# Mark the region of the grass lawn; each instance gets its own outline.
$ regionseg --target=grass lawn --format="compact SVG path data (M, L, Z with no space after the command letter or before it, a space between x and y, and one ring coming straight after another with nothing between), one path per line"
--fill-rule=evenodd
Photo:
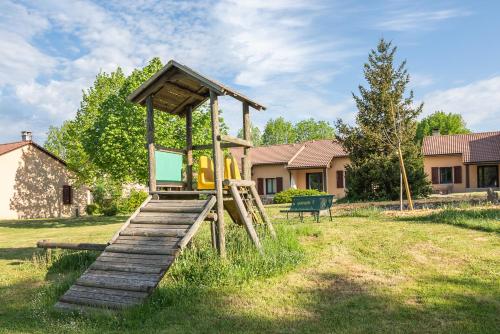
M348 333L371 332L410 333L500 333L500 207L427 210L421 210L411 215L370 209L336 210L333 223L323 216L319 225L309 218L302 225L296 217L288 222L278 210L284 206L272 205L267 207L281 237L279 241L263 240L268 254L261 258L251 249L240 229L228 225L229 261L219 261L209 247L209 234L206 226L193 242L193 247L184 253L146 304L126 312L77 315L56 312L50 307L97 255L87 252L54 252L48 261L34 246L38 239L103 242L108 240L127 217L96 217L65 220L0 221L0 332L11 333L80 333L134 332L153 333Z

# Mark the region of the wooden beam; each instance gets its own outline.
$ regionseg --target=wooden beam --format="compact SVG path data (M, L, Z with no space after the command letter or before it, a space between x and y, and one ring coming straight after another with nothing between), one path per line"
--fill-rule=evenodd
M241 219L244 223L247 232L255 246L259 251L262 255L262 246L252 222L252 220L245 206L238 190L237 186L233 184L230 186L230 190L238 210L237 210L239 214Z
M201 145L193 145L193 150L205 150L212 149L213 145L209 144L203 144ZM222 143L220 144L221 148L229 148L236 147L240 147L242 146L237 144L231 143Z
M193 91L187 88L183 87L180 86L172 82L167 82L163 85L167 90L171 90L174 92L178 92L185 95L192 96L198 99L203 100L207 98L206 96L200 95L198 91Z
M186 112L186 124L185 122L186 128L186 162L187 160L186 170L187 190L192 190L193 176L193 166L192 133L192 114L193 110L190 106Z
M149 181L149 191L151 192L156 191L156 171L155 158L154 135L154 119L153 98L150 94L146 99L147 113L147 130L146 137L147 135L148 155Z
M276 238L276 233L272 224L265 210L264 205L263 205L257 190L253 184L250 188L252 195L257 206L257 207L262 219L266 225L270 233L273 238Z
M227 135L219 135L217 138L218 141L222 141L234 144L238 146L245 147L253 147L253 145L251 141L246 140L231 136Z
M166 152L172 152L185 154L188 152L184 149L182 149L167 147L159 145L156 144L155 146L155 150Z
M195 222L193 223L189 229L186 234L179 243L178 246L181 250L185 248L191 239L198 230L205 218L207 216L214 205L217 199L213 196L211 196L203 208L203 210L199 215Z
M233 185L241 187L246 187L255 186L255 182L251 180L245 180L231 179L227 179L223 181L223 185L226 186L231 186Z
M54 249L63 249L80 250L103 251L107 246L107 244L84 243L73 243L55 242L51 242L47 240L41 240L37 242L37 248Z
M210 97L211 120L212 130L213 157L214 169L214 179L216 194L216 210L218 218L217 223L217 236L218 250L219 254L222 258L226 258L225 241L224 212L223 199L223 188L222 184L223 172L223 165L222 152L219 139L220 133L218 98L216 92L210 90Z
M242 106L243 108L243 139L249 142L252 142L250 115L249 106L248 102L243 102ZM244 147L242 160L243 178L245 180L251 180L251 163L249 154L251 150L247 147Z

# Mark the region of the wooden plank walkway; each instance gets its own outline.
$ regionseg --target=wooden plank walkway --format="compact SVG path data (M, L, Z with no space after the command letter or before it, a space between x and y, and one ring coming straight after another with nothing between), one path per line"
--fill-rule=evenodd
M60 299L55 308L66 310L83 310L94 308L122 309L142 303L153 291L180 252L191 240L215 203L215 196L211 196L206 200L152 200L148 198L120 229L105 250Z

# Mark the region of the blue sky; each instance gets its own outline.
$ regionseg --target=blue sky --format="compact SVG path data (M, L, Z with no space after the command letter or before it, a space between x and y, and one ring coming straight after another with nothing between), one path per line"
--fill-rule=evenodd
M36 141L44 142L49 125L57 126L76 114L83 89L88 88L99 70L109 72L120 66L128 73L134 68L142 66L152 57L159 56L164 62L175 59L235 88L267 106L267 112L252 112L253 121L261 126L270 118L282 116L293 121L311 117L332 122L339 117L352 122L356 111L351 95L364 82L362 68L370 49L375 47L380 37L390 40L398 47L398 60L407 60L417 103L424 101L424 115L437 110L462 114L473 131L500 130L500 19L500 1L317 1L258 0L238 1L146 1L22 1L0 0L0 143L19 140L21 130L32 130ZM222 100L223 115L235 133L241 120L240 106L226 98Z

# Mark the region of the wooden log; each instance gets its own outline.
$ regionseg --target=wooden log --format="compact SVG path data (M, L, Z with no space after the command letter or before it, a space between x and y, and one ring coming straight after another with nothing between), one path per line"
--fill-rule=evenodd
M149 247L143 246L127 245L113 244L108 246L106 250L110 252L123 253L147 254L158 255L175 255L179 250L168 247Z
M162 230L160 231L156 229L135 229L127 228L126 230L122 231L120 235L131 236L141 236L164 237L182 237L186 234L185 230Z
M243 139L248 142L252 142L251 125L250 118L249 105L246 101L242 103L243 111ZM248 147L244 147L242 160L243 178L245 180L251 180L251 171L250 150Z
M229 179L225 179L223 182L224 186L230 186L234 185L238 187L246 187L255 186L255 182L251 180L247 180Z
M151 94L146 98L147 116L147 132L148 158L149 182L149 189L150 193L156 191L156 171L155 158L154 135L154 119L153 98Z
M193 180L193 154L192 145L193 147L192 138L192 105L186 111L186 160L187 162L186 166L186 170L187 190L192 190Z
M153 267L139 266L135 264L129 264L129 265L122 263L118 263L116 264L112 263L108 263L104 261L96 261L89 267L94 270L111 271L131 272L135 273L152 274L158 274L162 271L161 267Z
M143 209L142 207L141 212L165 213L197 213L201 212L203 208L198 206L185 206L177 207L169 206L157 207L153 206L149 206L144 208Z
M260 215L262 219L266 225L270 233L273 238L276 238L276 233L272 224L265 210L264 205L263 205L255 185L251 185L250 188L251 194L256 204Z
M245 147L249 148L254 146L253 145L252 142L246 140L231 136L227 135L218 135L217 138L218 141L222 141L231 143L240 147Z
M184 200L164 199L157 199L155 200L153 199L149 201L150 206L151 205L171 205L173 206L186 204L193 205L203 206L206 202L206 200L198 200L200 199L194 200Z
M201 144L199 145L193 145L193 150L208 150L212 149L213 145L209 144ZM233 143L231 143L221 142L220 145L222 149L227 148L241 147L241 145Z
M194 190L190 191L155 191L150 193L153 194L168 196L175 196L179 197L180 196L205 195L211 195L215 194L215 190Z
M192 225L192 223L188 225L186 224L171 224L167 223L163 224L164 223L155 222L157 223L140 223L136 224L134 223L128 226L131 228L140 229L154 229L159 231L170 230L174 229L175 230L183 230L187 232L187 228Z
M108 278L102 278L98 279L94 278L86 278L83 276L77 280L77 284L79 285L91 287L99 287L113 289L118 289L130 291L148 292L152 290L156 285L151 282L139 282L135 280L116 279Z
M145 267L159 267L163 269L167 267L172 263L173 259L165 256L165 259L158 260L154 259L147 259L127 258L111 257L105 256L107 257L101 257L93 263L109 263L117 265L122 264L139 265Z
M133 279L141 281L148 281L157 282L161 279L162 275L161 274L161 270L156 273L145 273L129 271L124 270L120 271L106 268L106 270L102 269L94 268L91 267L85 274L87 278L88 277L93 276L112 277L120 279Z
M37 248L56 249L60 249L81 250L102 251L106 248L107 244L85 243L75 243L55 242L51 242L46 240L42 240L37 242Z
M216 193L216 210L218 219L217 222L217 234L218 250L219 254L222 258L226 258L225 239L224 212L223 201L223 188L222 184L223 174L223 158L219 140L218 139L220 132L219 115L218 98L216 92L210 89L210 104L211 114L212 136L213 153L214 173L214 181Z
M121 227L113 236L112 239L107 243L112 244L121 234L121 233L127 229L131 221L140 213L141 209L148 205L148 203L152 200L152 196L150 194L143 203L134 212Z
M142 212L133 220L144 220L149 218L153 220L176 221L187 221L191 220L194 221L199 215L199 211L198 213L182 212Z
M239 215L241 219L244 223L247 232L255 246L261 254L263 254L262 247L259 239L250 217L245 207L237 188L234 184L230 188L232 194L236 205L237 205Z
M160 246L174 246L178 244L178 242L176 241L170 241L166 242L162 241L148 241L146 242L142 240L130 240L118 238L115 242L114 244L139 245Z
M201 225L201 224L205 219L205 217L213 207L216 202L216 198L212 195L206 203L205 206L199 216L193 224L186 233L186 234L181 241L180 241L178 246L181 250L185 248L191 239L195 234L198 230Z
M131 224L158 224L160 228L162 224L163 225L167 225L178 224L187 225L182 228L186 228L195 221L196 217L171 217L173 218L158 216L138 216L131 221Z
M148 294L144 292L130 291L111 289L93 287L89 287L77 285L73 285L68 291L77 291L82 292L97 293L105 295L124 296L143 298L147 298Z
M54 306L55 309L62 312L70 312L89 313L93 313L97 310L93 307L84 305L69 303L58 301Z
M77 304L92 306L109 308L112 309L121 309L129 307L137 304L141 301L129 302L124 302L103 300L99 300L88 298L83 297L85 296L63 295L60 299L61 302Z
M135 236L119 236L121 237L116 240L116 242L121 241L127 241L147 242L145 243L152 242L165 242L163 243L172 242L177 242L182 238L176 237L155 237Z
M160 255L148 254L138 254L118 253L117 253L105 251L98 257L98 260L104 257L118 258L137 259L158 260L169 259L173 259L173 257L171 256Z
M83 299L85 301L89 300L101 301L105 301L127 305L131 305L140 303L145 297L125 296L127 295L120 296L107 294L103 294L92 292L86 292L75 290L69 289L63 296L66 302L71 301L70 299L73 299L73 303Z

